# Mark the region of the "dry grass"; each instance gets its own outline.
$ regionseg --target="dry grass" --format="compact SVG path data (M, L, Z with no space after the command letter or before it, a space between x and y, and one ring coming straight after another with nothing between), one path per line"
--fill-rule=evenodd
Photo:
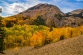
M82 36L78 36L78 37L71 38L64 40L54 43L46 45L43 47L37 49L29 47L17 48L19 47L17 47L13 49L9 49L4 51L6 53L4 54L0 54L1 55L83 55L83 34ZM16 52L15 50L16 48ZM18 52L17 50L18 48Z
M83 55L83 35L81 36L79 36L77 37L64 40L54 43L50 44L38 49L30 51L27 52L27 55Z

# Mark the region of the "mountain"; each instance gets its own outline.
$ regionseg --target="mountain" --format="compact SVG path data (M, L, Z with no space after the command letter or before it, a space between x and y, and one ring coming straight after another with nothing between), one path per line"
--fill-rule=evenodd
M72 11L65 14L66 16L65 15L66 20L65 21L66 25L70 26L74 26L72 27L77 26L83 25L83 9L78 9L73 11Z
M62 12L61 11L58 7L53 5L47 4L39 4L26 10L18 14L19 15L23 17L25 19L27 19L22 23L25 24L35 24L35 21L33 20L38 20L39 22L42 21L40 22L44 22L44 24L40 23L40 26L41 25L45 25L49 27L53 27L54 26L55 27L60 25L60 21L62 18L63 17L66 15ZM39 18L39 20L37 19Z
M71 16L83 18L83 9L79 9L72 11L68 13L67 12L67 16Z
M23 25L23 24L36 25L45 25L49 27L58 27L69 26L73 27L82 25L83 23L83 9L80 9L72 11L67 13L63 13L58 7L50 4L40 4L36 5L18 14L13 16L8 17L9 18L11 18L11 21L14 17L15 19L16 17L16 21L12 22L15 23L18 24L16 23ZM12 19L11 17L12 17L13 17ZM20 19L20 23L19 21Z

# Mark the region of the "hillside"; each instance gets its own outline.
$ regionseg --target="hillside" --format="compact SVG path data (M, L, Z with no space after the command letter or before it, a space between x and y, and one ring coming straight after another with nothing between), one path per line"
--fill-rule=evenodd
M83 35L81 36L79 36L77 37L64 40L54 43L50 44L38 49L29 51L28 50L27 55L83 55Z
M66 14L69 16L71 16L83 18L82 12L83 14L83 9L78 9L73 11L72 11Z
M6 53L2 55L16 55L16 54L19 55L83 55L83 35L80 36L68 39L63 40L55 43L49 44L37 49L30 47L17 48L13 49L9 49L4 51ZM1 55L3 54L0 54Z
M65 18L67 19L63 20L63 23L65 23L65 25L73 27L83 25L83 9L79 9L72 11L65 14L66 15Z

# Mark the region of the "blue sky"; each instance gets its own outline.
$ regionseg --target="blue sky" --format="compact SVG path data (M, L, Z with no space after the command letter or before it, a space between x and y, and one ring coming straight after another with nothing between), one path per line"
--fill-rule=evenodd
M64 12L64 13L74 10L79 9L83 9L83 0L0 0L0 8L2 8L2 12L1 15L3 16L7 16L14 15L23 11L27 9L40 3L46 3L54 5L60 8L60 10Z

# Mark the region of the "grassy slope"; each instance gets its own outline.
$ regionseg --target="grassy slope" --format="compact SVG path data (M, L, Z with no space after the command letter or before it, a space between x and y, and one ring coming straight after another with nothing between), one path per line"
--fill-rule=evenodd
M26 52L29 54L27 55L83 55L83 36L79 36L79 37L72 38L64 40L54 43L48 45L38 49Z
M71 38L54 43L50 44L49 44L40 48L36 49L29 47L18 48L5 50L4 52L6 53L2 55L82 55L83 55L83 34L82 36L78 36L78 37ZM1 55L3 54L0 54Z

